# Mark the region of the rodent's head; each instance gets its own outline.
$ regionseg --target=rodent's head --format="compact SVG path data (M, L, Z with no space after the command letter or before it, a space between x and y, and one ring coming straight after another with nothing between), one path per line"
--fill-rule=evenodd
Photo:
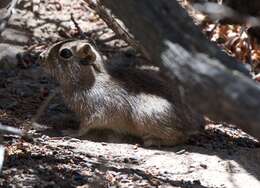
M101 56L93 46L92 44L85 40L67 40L65 41L59 42L53 45L48 49L40 55L40 62L43 67L57 80L58 80L61 85L65 85L71 87L68 85L76 85L82 87L91 87L95 80L95 76L105 71L103 67L103 61Z

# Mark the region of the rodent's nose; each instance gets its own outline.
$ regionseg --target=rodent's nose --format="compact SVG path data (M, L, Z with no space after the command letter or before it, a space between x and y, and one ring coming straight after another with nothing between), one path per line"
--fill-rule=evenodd
M86 43L81 43L83 44L79 44L76 49L77 54L82 58L84 58L84 57L89 55L90 54L92 50L90 44Z
M83 44L77 46L76 51L77 54L80 58L85 60L89 62L94 62L96 60L96 56L94 48L90 45L92 44L87 43L83 43Z

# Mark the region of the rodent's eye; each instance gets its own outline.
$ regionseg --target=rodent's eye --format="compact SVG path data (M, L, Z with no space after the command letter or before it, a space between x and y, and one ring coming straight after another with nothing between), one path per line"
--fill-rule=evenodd
M66 48L65 48L61 50L59 54L60 56L61 57L65 59L68 59L72 57L73 55L72 51L70 49Z

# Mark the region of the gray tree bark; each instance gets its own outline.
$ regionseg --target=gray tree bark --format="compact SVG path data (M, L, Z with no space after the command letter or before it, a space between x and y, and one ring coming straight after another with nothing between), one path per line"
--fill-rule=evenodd
M102 0L103 5L112 10L112 13L122 20L130 30L130 31L140 42L146 49L155 64L159 65L164 73L167 75L172 82L172 87L182 91L183 100L192 105L193 108L214 120L227 122L238 125L241 128L257 138L260 138L260 87L254 81L249 78L249 71L241 64L234 59L223 52L215 45L209 42L195 25L192 20L176 0L141 0Z

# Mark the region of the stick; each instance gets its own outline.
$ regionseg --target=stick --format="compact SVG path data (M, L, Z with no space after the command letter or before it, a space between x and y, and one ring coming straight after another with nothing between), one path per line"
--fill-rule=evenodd
M150 61L151 59L145 48L128 33L113 17L111 13L101 4L100 0L84 0L89 6L89 7L97 12L102 20L107 24L109 28L111 28L118 37L119 38L123 40L129 45L141 53L144 58Z
M73 15L73 13L71 13L71 19L76 28L79 33L81 38L83 39L87 38L86 34L85 34L79 25L76 21Z
M1 134L5 133L3 134L9 134L22 135L22 131L20 129L4 125L0 123L0 130Z

